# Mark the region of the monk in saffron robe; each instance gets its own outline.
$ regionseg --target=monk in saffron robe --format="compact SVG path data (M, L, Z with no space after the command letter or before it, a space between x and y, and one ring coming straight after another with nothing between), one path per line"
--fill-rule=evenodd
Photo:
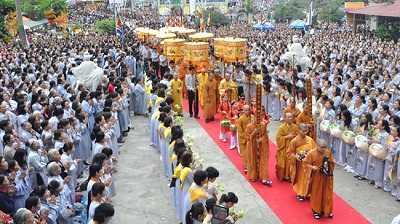
M181 80L180 81L178 72L173 74L173 78L170 82L170 87L172 91L172 95L171 96L174 100L173 104L173 108L174 112L176 112L180 115L182 115L182 108L183 110L182 101L182 92L183 84Z
M288 107L284 109L283 114L284 115L289 112L290 113L294 116L293 117L294 123L296 123L297 116L302 112L296 107L296 102L293 97L290 97L288 100Z
M223 78L219 70L220 69L215 69L214 72L214 79L215 79L217 84L217 88L218 88L220 83ZM221 101L219 92L217 92L217 105L219 105Z
M242 109L243 109L243 113L238 120L237 128L239 145L240 152L242 156L243 163L245 168L243 171L247 173L247 147L247 140L246 133L245 133L247 125L250 123L253 118L253 117L250 113L250 108L248 105L244 105Z
M261 122L260 123L258 128L257 119L255 119L247 125L245 133L246 133L247 145L247 153L246 151L248 161L247 164L247 174L250 179L254 182L259 178L262 180L262 184L270 186L273 182L269 180L268 166L269 154L269 139L268 134L265 123Z
M237 92L238 92L236 84L230 79L230 74L226 72L224 77L225 77L219 84L219 93L222 97L223 94L227 94L228 96L228 101L231 102L235 100L236 102L238 99L238 97Z
M204 100L205 98L203 96L203 88L204 84L207 80L208 79L208 75L205 68L202 68L200 74L198 74L198 78L199 82L198 91L199 102L202 108L204 108Z
M311 206L313 213L315 219L319 219L321 215L322 216L332 218L333 216L332 212L333 208L333 181L334 183L333 175L329 176L322 172L320 172L321 166L330 166L330 172L332 175L334 168L334 161L331 154L329 150L327 150L327 145L326 141L322 139L317 139L317 149L309 152L303 161L304 172L306 177L306 182L310 182L311 195L310 198ZM328 157L330 162L325 164L324 157ZM310 181L310 178L312 174L312 178Z
M303 202L305 197L308 196L308 185L306 185L305 180L303 167L301 159L299 157L303 152L308 151L315 149L316 145L313 139L307 136L308 130L307 125L303 124L300 124L299 131L299 135L297 136L291 141L286 153L289 165L290 173L290 178L292 182L293 189L296 193L299 201Z
M293 115L290 113L286 113L284 118L284 122L278 129L276 136L276 140L278 148L276 155L276 175L280 181L290 181L290 173L288 161L287 159L286 152L290 144L291 140L295 138L298 134L298 129L297 125L293 123Z
M316 126L314 120L314 116L312 116L311 111L306 101L303 105L303 110L298 116L296 120L296 125L298 126L302 123L306 124L308 127L309 131L308 136L314 139L316 139Z
M218 87L213 73L209 73L208 78L205 82L202 88L202 93L204 101L204 110L203 110L206 123L210 121L214 120L214 116L217 110L217 87Z

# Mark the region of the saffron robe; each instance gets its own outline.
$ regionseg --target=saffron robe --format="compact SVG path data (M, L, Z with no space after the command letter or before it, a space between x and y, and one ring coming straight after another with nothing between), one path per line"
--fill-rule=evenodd
M298 152L306 150L312 150L316 148L316 145L313 139L307 136L303 139L299 134L291 141L286 153L288 159L290 172L290 176L293 188L297 195L304 197L308 195L308 187L305 182L303 166L301 161L297 160L296 155Z
M286 151L288 148L292 139L285 139L285 135L286 136L290 134L297 136L298 134L298 129L297 125L293 124L289 125L287 123L283 123L278 129L276 136L276 140L278 148L276 155L276 175L281 182L283 178L287 179L290 177L290 173L289 166L286 154Z
M199 82L198 91L199 94L198 95L200 104L204 109L204 103L205 99L203 94L203 88L205 83L208 79L208 73L200 73L199 75L198 73L198 78Z
M182 98L182 92L183 84L181 80L179 79L176 80L174 79L170 81L170 87L172 91L171 97L174 99L173 108L174 111L178 113L181 113L183 109Z
M246 151L248 161L247 170L248 170L247 174L250 179L257 179L259 178L263 180L268 180L269 178L268 170L269 150L269 139L266 124L261 122L260 125L260 130L259 134L252 135L253 131L255 130L257 125L255 121L253 121L247 125L245 133L246 133L247 145L247 153ZM257 138L261 142L257 144Z
M333 207L333 183L334 181L333 176L326 176L323 172L321 174L319 170L313 171L311 166L316 166L321 167L325 155L330 158L330 168L332 173L334 169L334 161L331 154L329 150L325 150L323 154L316 150L314 150L309 152L303 161L303 165L305 176L306 177L305 182L310 182L310 192L311 194L310 198L311 206L312 210L320 214L323 212L325 217L327 217L332 213ZM311 175L313 177L310 179Z
M247 126L251 121L253 117L252 115L246 116L248 115L244 114L238 119L237 128L238 138L240 151L241 153L244 166L247 167L247 143L246 128Z
M204 98L204 104L202 104L204 109L203 111L204 113L204 119L208 119L212 118L215 114L217 110L217 83L215 79L211 80L211 81L207 79L204 84L202 88L202 95Z
M231 102L234 100L237 101L238 99L238 92L237 87L233 81L232 80L226 81L228 80L224 79L219 83L219 93L221 96L226 93L228 96L228 101Z

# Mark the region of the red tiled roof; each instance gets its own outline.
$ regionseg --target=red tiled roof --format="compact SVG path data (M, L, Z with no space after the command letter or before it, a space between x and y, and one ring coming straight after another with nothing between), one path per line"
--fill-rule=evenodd
M354 9L346 9L344 10L348 13L356 14L371 15L377 16L394 17L400 17L400 1L397 1L392 4L385 3L372 5Z

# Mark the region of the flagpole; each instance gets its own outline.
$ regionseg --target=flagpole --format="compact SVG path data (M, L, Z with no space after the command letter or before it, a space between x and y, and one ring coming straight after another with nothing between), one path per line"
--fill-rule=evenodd
M115 28L116 42L116 46L118 46L118 40L117 25L117 9L116 5L115 0L113 1L114 7L114 18Z

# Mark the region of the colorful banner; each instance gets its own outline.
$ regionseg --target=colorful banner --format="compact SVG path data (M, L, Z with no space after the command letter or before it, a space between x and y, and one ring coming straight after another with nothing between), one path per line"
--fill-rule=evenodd
M116 34L118 38L119 41L121 42L123 40L123 36L122 23L119 17L119 15L117 7L115 7L115 16L116 30Z

